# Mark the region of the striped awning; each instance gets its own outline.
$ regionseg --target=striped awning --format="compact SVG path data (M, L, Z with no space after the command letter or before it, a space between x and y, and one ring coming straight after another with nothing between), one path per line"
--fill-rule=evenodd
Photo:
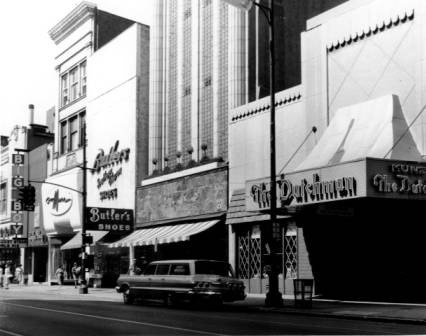
M82 246L82 235L80 230L75 236L74 236L67 242L60 247L61 250L65 250L72 249L81 248ZM89 230L91 231L86 231L87 235L93 236L93 244L94 244L105 236L109 231L95 231Z
M118 241L108 245L112 247L141 246L161 244L185 241L189 240L190 236L203 232L219 222L219 220L210 220L212 221L197 222L195 223L164 226L152 228L142 229L135 231L129 235Z

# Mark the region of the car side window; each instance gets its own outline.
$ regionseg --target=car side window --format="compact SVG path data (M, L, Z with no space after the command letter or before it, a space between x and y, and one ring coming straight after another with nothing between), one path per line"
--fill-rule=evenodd
M169 271L170 264L158 264L155 275L168 275Z
M153 265L148 265L148 266L145 270L144 275L151 275L155 274L155 272L157 265L155 264Z
M185 263L181 263L183 264L172 264L171 267L170 274L173 275L189 275L190 273L189 268L189 264Z

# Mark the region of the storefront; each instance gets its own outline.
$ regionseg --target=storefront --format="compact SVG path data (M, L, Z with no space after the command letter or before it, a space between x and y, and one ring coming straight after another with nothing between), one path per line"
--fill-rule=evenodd
M112 243L128 235L134 230L135 196L136 187L147 172L148 124L148 79L147 72L149 55L141 50L146 50L149 43L149 28L140 24L134 24L92 55L88 62L90 73L88 80L89 94L87 121L87 159L89 170L87 174L87 210L85 214L86 229L97 235L107 233L95 247L93 254L94 271L97 276L102 278L102 287L114 287L119 274L129 271L129 248L110 248L107 244ZM110 64L109 76L105 76L105 64Z
M131 260L137 267L142 268L150 261L164 259L209 259L226 260L227 254L227 234L224 222L224 216L226 212L228 171L227 166L221 166L216 162L179 172L144 180L141 187L137 188L136 229L132 234L113 244L114 247L129 247Z
M55 273L59 265L63 266L66 273L66 279L72 279L71 269L74 262L79 262L80 258L81 246L76 246L71 250L65 253L60 247L71 239L81 230L82 214L82 197L81 193L82 187L82 169L77 167L48 177L42 187L42 203L44 223L44 229L48 238L48 275L47 277L49 282L58 282Z

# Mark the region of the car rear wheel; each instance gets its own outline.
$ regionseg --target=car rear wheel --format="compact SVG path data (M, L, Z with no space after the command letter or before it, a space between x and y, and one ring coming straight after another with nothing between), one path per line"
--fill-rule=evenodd
M124 304L132 304L134 302L134 298L133 295L130 294L130 290L129 288L125 288L123 292L123 300Z

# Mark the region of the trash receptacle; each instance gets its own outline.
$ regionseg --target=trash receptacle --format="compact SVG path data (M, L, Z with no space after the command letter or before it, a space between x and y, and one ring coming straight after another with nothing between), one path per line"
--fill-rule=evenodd
M80 284L79 293L80 294L88 294L88 286L86 280L81 280Z
M295 306L306 308L311 308L312 306L313 284L313 279L294 279L294 296Z

